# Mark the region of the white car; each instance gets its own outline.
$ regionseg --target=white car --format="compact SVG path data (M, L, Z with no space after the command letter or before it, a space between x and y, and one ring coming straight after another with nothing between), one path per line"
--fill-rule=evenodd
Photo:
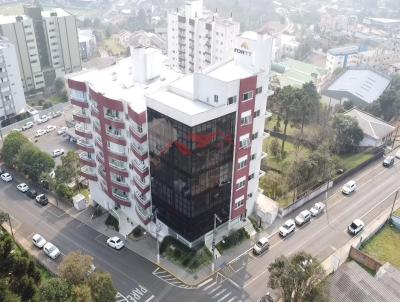
M34 234L32 238L32 241L35 246L41 249L47 242L42 236L38 234Z
M37 122L40 124L47 122L49 119L50 118L46 115L42 115L38 120Z
M315 203L313 207L310 210L311 215L314 217L318 216L320 214L324 211L325 206L324 203L320 202L316 202L318 203Z
M310 221L311 219L311 215L310 211L306 210L303 210L300 214L296 216L295 221L296 224L300 226Z
M400 150L398 150L395 155L396 158L400 159Z
M2 175L0 176L3 181L8 182L12 181L12 177L10 173L2 173L4 174L0 174Z
M52 154L53 158L60 156L64 154L64 149L55 149Z
M39 137L45 135L46 133L46 131L42 129L38 129L37 131L36 129L35 136L35 137Z
M46 255L53 259L55 259L61 254L59 250L56 246L49 242L48 242L43 246L43 250Z
M17 185L17 189L20 191L24 193L28 191L29 190L29 186L25 183L21 183Z
M65 134L68 128L64 126L64 127L59 128L59 130L57 132L58 135L62 135Z
M363 221L359 219L355 219L348 227L348 231L351 235L355 236L356 235L363 229L365 224L364 223Z
M46 128L46 132L48 133L53 131L56 130L56 126L52 125L48 125Z
M27 122L24 126L23 124L22 130L24 131L29 129L33 127L34 123L33 125L33 122Z
M62 112L61 111L57 111L52 113L52 118L54 118L58 117L62 115Z
M115 249L119 250L124 247L124 242L119 238L115 236L113 237L109 237L111 238L107 239L107 245Z
M256 255L260 255L269 249L270 246L269 241L266 237L261 237L253 247L253 253Z
M355 181L353 180L351 180L347 182L342 188L342 193L346 195L348 195L356 191L357 186Z
M295 226L295 221L293 219L289 219L281 226L279 230L279 234L283 237L287 237L290 234L295 231L296 227Z

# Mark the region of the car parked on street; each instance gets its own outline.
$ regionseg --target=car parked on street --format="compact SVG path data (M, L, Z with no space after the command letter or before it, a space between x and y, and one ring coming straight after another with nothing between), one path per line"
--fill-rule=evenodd
M62 112L61 111L57 111L52 113L52 118L56 118L62 115Z
M267 251L268 250L270 246L268 238L264 237L263 237L259 239L253 247L253 253L256 255L260 255Z
M26 195L32 199L36 198L38 194L37 191L32 188L29 188L26 193Z
M393 165L394 165L395 157L391 155L389 156L388 156L384 159L383 164L384 167L389 167Z
M37 120L38 124L41 124L46 122L49 121L49 117L47 115L43 115Z
M52 156L54 158L55 158L64 154L64 149L55 149L54 151L53 149Z
M49 125L47 126L45 131L48 133L53 131L56 130L56 126L52 125Z
M279 229L279 233L282 237L286 237L290 234L295 231L296 227L295 225L295 221L292 219L288 219Z
M11 174L6 172L6 173L1 174L0 178L4 181L8 183L8 182L12 181L13 178L12 178Z
M346 195L348 195L356 191L357 186L355 181L353 180L351 180L347 182L342 188L342 193Z
M34 136L36 137L39 137L45 135L46 133L46 131L42 129L38 129L38 131L37 129Z
M348 232L352 235L354 236L358 234L363 229L365 225L364 222L360 219L355 219L348 227Z
M32 238L32 241L35 246L41 249L47 242L42 236L38 234L34 234Z
M124 247L124 242L118 237L114 236L107 239L107 245L117 250L119 250Z
M43 206L47 205L48 204L48 200L47 196L44 195L44 194L40 194L36 196L35 199L37 203Z
M311 215L310 211L307 210L303 210L300 214L295 217L295 221L296 225L301 226L310 221L311 219Z
M47 242L43 247L43 249L44 253L52 259L54 260L55 259L60 256L61 252L59 250L55 245L50 242Z
M23 131L27 130L33 127L34 126L33 122L28 122L24 124L22 128Z
M21 183L17 185L17 189L22 192L25 193L29 190L29 186L25 183Z
M318 216L320 214L324 211L325 207L324 203L320 202L316 202L318 203L315 203L313 207L310 210L311 215L314 217Z
M59 128L59 130L57 132L58 135L62 135L65 134L68 128L64 126L64 127Z

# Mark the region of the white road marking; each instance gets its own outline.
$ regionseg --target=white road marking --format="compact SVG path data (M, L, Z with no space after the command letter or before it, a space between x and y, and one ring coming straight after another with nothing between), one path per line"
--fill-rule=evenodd
M155 298L155 296L153 295L146 300L144 301L147 302L148 302Z
M218 302L221 302L225 299L231 295L231 292L228 292L228 293L219 299Z
M235 300L236 298L237 297L232 297L231 299L226 302L231 302Z
M206 280L197 286L199 287L197 288L200 288L205 285L212 281L214 279L210 278Z
M222 287L222 285L218 285L218 286L214 288L214 289L209 292L209 294L211 294L218 290Z
M222 294L228 290L226 289L222 289L221 291L215 294L212 298L214 299L221 295Z
M203 287L203 291L205 291L217 284L216 280L215 282L211 283L211 284L204 288Z

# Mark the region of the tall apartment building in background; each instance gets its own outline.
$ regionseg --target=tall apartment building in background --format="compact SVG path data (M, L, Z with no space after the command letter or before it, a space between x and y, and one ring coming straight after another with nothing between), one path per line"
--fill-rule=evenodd
M22 86L16 51L14 45L9 42L7 38L0 36L0 121L6 118L17 114L23 112L26 106L26 102Z
M234 58L205 68L201 73L186 75L176 71L167 64L168 60L156 49L140 47L131 49L132 57L124 59L105 69L82 72L69 76L68 82L70 101L77 109L73 116L78 123L75 132L81 138L78 142L82 167L81 174L88 179L93 203L98 204L119 219L121 233L127 235L138 223L154 234L155 226L153 217L156 210L160 229L160 236L172 235L190 247L201 244L212 232L215 213L229 229L241 227L252 212L257 198L261 159L263 158L262 147L272 44L272 37L248 31L237 38Z
M75 16L72 15L61 9L57 9L42 11L41 6L24 6L24 14L17 16L0 16L0 35L6 36L14 45L16 49L23 87L26 92L41 89L52 84L55 78L62 76L67 73L75 72L81 70L81 63L77 30Z
M171 66L185 73L190 73L203 70L208 65L220 62L233 55L233 49L235 38L240 32L240 23L233 21L232 18L220 18L217 13L212 13L203 9L203 0L190 0L185 3L184 10L173 12L168 14L168 55Z

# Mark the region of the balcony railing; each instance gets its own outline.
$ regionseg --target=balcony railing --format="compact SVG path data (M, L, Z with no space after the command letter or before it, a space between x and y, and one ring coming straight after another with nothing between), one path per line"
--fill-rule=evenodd
M136 206L135 209L138 216L145 225L146 225L152 220L150 219L151 213L150 215L149 210L146 210L140 207L141 206Z
M124 201L128 201L129 199L128 195L126 194L119 193L115 191L114 192L113 190L112 195L115 197Z
M104 115L106 119L113 121L118 121L122 122L122 118L120 117L105 113L105 115Z
M147 148L143 148L141 145L140 147L134 144L131 144L131 148L136 151L136 153L140 154L138 155L143 155L147 154L148 151Z
M110 167L114 168L114 169L122 171L126 171L127 170L126 167L117 165L118 164L115 164L110 161L109 163Z
M148 181L142 182L142 180L140 178L136 177L134 177L134 183L139 187L143 189L145 189L149 187L150 186L150 182ZM147 179L146 177L145 179Z
M135 160L133 160L134 165L138 170L142 172L146 172L148 168L147 165L140 163Z

